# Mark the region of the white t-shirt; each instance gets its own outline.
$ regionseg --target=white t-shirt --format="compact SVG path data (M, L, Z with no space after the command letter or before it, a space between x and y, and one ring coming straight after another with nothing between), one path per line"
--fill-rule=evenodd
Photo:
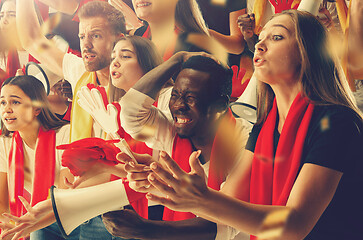
M171 157L174 140L176 133L174 126L173 120L170 116L170 111L163 110L163 111L152 106L154 99L136 90L131 88L123 97L120 102L121 106L121 112L120 117L122 126L126 132L133 137L138 135L143 130L143 126L146 125L151 126L154 130L154 135L146 140L146 144L151 148L166 151ZM236 159L240 159L249 135L252 125L243 119L236 119L236 133L240 131L241 134L236 134L234 142L241 142L241 150ZM249 235L238 231L228 226L217 224L217 234L216 239L219 240L231 239L236 240L245 240L249 239ZM209 173L209 161L203 167L205 173Z
M24 187L28 192L32 192L32 183L34 171L35 159L35 150L31 149L23 140L24 160ZM8 162L9 152L11 147L12 137L8 137L0 136L0 172L8 173ZM63 144L69 144L69 133L70 129L68 124L59 129L56 133L56 146ZM54 185L58 186L59 175L61 167L61 158L63 151L55 149L56 153L55 176L55 181Z
M81 77L86 71L82 58L70 53L66 53L64 56L63 61L63 71L64 79L66 80L71 84L72 88L72 92L75 94L74 90L77 83Z
M170 155L172 154L173 144L176 133L173 120L170 113L169 109L164 109L162 110L153 106L154 99L132 88L122 97L120 102L121 106L121 115L120 113L121 124L125 131L133 137L136 137L143 129L145 125L150 126L154 129L154 135L146 139L145 143L151 148L165 151ZM241 152L242 152L249 136L252 125L243 119L236 119L236 131L240 131L242 134L236 134L237 139L235 140L241 143Z

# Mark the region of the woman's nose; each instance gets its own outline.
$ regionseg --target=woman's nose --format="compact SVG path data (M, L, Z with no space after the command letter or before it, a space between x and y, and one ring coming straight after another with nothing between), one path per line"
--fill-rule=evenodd
M256 43L255 47L255 51L260 52L265 52L267 49L265 44L264 41L258 41L260 42Z

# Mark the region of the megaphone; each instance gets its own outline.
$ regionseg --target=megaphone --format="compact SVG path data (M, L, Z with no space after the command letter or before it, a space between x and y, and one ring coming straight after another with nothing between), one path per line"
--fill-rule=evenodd
M26 65L25 69L25 73L26 75L30 75L35 77L42 82L44 87L47 94L48 95L49 95L50 89L50 84L49 80L51 80L53 82L58 82L56 81L63 79L39 64L34 62L28 62Z
M254 74L253 74L245 90L237 101L230 104L229 106L231 110L233 115L237 118L242 118L254 124L257 120L257 79Z
M54 186L51 187L51 199L54 213L58 226L64 238L67 238L72 231L82 223L99 215L111 211L119 210L124 206L129 204L125 189L121 179L118 180L90 187L78 189L58 189Z
M317 16L319 11L320 4L321 4L323 0L302 0L299 5L297 9L297 10L302 11L306 11L310 13L315 16Z

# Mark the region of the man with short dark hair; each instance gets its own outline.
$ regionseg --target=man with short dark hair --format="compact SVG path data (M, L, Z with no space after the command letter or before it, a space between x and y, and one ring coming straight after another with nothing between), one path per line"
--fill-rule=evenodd
M153 134L148 136L145 142L154 149L165 151L186 171L191 171L187 160L193 151L201 150L200 160L208 176L208 185L219 191L221 183L225 181L227 175L240 158L248 137L251 125L241 119L235 120L228 107L231 90L232 71L224 67L211 58L193 53L179 52L167 61L145 75L124 96L121 101L121 122L124 129L135 138L141 135L145 137L144 129L154 129ZM164 207L163 220L176 222L149 221L142 219L135 220L135 216L130 216L123 213L110 213L103 216L106 227L113 235L141 239L215 239L215 224L199 218L190 213L176 212ZM169 106L173 119L168 119L164 113L152 106L153 102L164 83L176 73L178 72L170 99ZM126 165L131 186L134 190L143 192L154 191L149 185L147 179L149 172L145 170L140 170L140 166L133 167Z

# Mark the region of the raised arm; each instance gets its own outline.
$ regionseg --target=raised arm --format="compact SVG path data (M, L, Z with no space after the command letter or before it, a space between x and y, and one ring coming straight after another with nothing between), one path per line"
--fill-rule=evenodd
M348 66L355 79L363 79L363 61L362 57L363 47L363 0L352 0L351 4L352 4L351 8L350 17L349 31L348 40Z
M237 22L239 16L246 13L246 9L240 9L242 10L235 11L230 13L229 17L230 25L230 35L224 35L211 29L209 31L210 35L216 39L225 48L227 52L234 54L239 54L243 52L245 45L245 41L241 32L239 29Z
M79 2L76 0L61 0L63 1L55 0L40 0L40 2L42 2L47 5L57 10L57 11L71 15L75 13L79 5Z
M138 91L145 94L154 99L156 99L157 95L164 85L173 75L181 66L184 60L184 56L188 54L187 52L178 52L165 62L147 73L138 81L136 83L133 88Z
M63 58L65 53L60 50L49 40L42 34L42 31L36 15L34 4L33 0L16 0L16 10L17 12L16 17L17 27L19 38L24 49L27 51L43 64L50 70L61 77L63 77L63 72L62 68L63 64ZM58 81L53 81L55 82L50 82L51 87Z

